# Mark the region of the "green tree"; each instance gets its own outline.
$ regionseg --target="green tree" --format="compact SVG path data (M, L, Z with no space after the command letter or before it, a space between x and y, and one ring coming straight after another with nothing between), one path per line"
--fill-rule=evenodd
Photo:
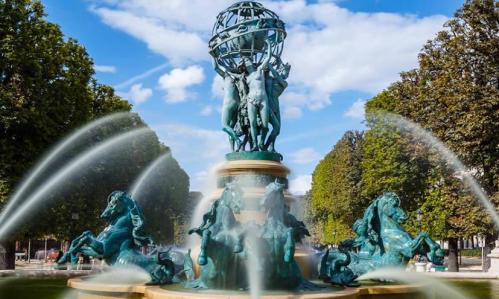
M359 132L354 132L348 131L343 136L335 145L331 151L319 162L314 171L312 177L312 185L309 197L310 218L314 226L322 228L322 242L336 243L351 236L351 232L350 228L356 218L360 216L363 204L360 192L361 169L360 164L362 152L363 135ZM332 235L333 231L337 234L334 238Z
M374 112L381 110L395 111L398 106L397 98L390 95L389 90L381 93L366 103L366 124L369 129L365 133L363 146L362 173L362 195L368 202L385 192L395 192L400 196L404 209L413 210L418 199L422 197L425 190L426 179L429 169L429 163L423 152L408 139L404 137L398 128L380 119Z
M111 87L97 83L93 78L93 63L86 50L73 39L64 37L59 26L46 20L42 4L35 0L0 0L0 202L0 206L5 203L25 173L41 158L45 151L74 129L91 120L114 112L131 110L131 104L116 95ZM98 216L106 204L106 197L113 190L127 190L135 178L159 155L169 152L169 148L161 144L155 134L151 133L131 140L125 148L113 149L113 154L102 157L90 165L85 165L77 176L67 178L60 190L55 190L44 199L47 204L29 219L37 218L37 223L28 221L18 229L11 239L2 241L8 253L6 262L0 267L14 268L14 239L19 238L52 235L60 239L67 239L86 229L99 230L102 224ZM171 226L169 220L185 209L181 203L188 196L189 178L172 157L157 174L161 184L142 204L148 221L147 225L150 233L160 241L170 242L174 233L159 234L161 228ZM74 146L72 150L61 156L46 170L34 184L33 190L79 153L113 135L147 125L135 114L131 117L98 129ZM71 220L71 214L78 211L79 220Z
M367 109L388 111L403 115L427 128L453 150L473 172L477 179L492 198L497 198L499 179L499 138L497 132L499 128L499 49L499 15L496 3L491 0L468 0L435 38L427 43L420 54L418 68L401 74L401 80L393 84L367 104ZM493 237L490 220L483 211L462 188L456 179L459 175L438 162L438 157L426 153L433 170L425 174L426 178L420 196L412 196L416 203L424 209L430 211L424 218L430 221L425 226L437 228L434 233L449 240L451 256L449 268L457 271L457 238L488 231L490 241ZM412 145L404 148L412 148L412 152L404 161L418 156L427 149L412 141ZM392 145L406 142L394 135ZM369 141L371 133L366 133L365 148L369 148ZM393 150L394 157L403 153L403 148ZM395 158L389 166L401 169ZM415 230L414 222L412 217L412 225L408 225L410 229ZM366 175L370 172L364 169ZM383 153L381 149L375 151Z

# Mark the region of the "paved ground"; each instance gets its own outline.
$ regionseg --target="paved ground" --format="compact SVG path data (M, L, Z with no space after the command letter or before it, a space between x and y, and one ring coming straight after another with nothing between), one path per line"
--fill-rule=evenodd
M483 272L482 269L482 262L480 257L462 257L461 259L460 272Z
M52 262L48 262L46 263L41 260L36 260L32 259L30 263L23 261L16 261L16 269L35 270L49 270L54 269L56 263ZM482 272L481 258L477 257L462 257L461 262L460 268L460 272Z

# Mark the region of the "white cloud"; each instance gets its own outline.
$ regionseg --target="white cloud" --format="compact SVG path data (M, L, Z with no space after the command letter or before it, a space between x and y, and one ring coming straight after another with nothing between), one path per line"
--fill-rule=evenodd
M220 99L223 99L224 95L224 82L221 76L215 75L212 82L211 89L212 97Z
M215 110L213 106L211 105L208 105L204 106L200 112L201 115L204 116L210 116L214 111Z
M160 125L152 126L154 130L158 133L159 138L172 148L175 157L179 157L186 162L193 161L206 163L206 161L214 161L212 160L223 158L223 153L229 152L229 143L228 145L226 134L219 130L212 130L181 124L169 123Z
M184 124L174 123L166 123L151 126L155 131L162 142L170 147L172 151L172 155L178 160L180 165L185 169L191 178L191 190L202 190L205 194L209 194L210 188L216 188L216 175L203 176L207 173L212 174L214 169L219 166L218 164L224 160L224 153L230 152L229 145L226 134L220 130L212 130Z
M289 185L290 183L289 189L292 194L299 195L304 195L311 187L312 176L310 175L300 175L295 178L291 180L290 179Z
M197 65L193 65L188 67L184 69L180 68L176 68L172 70L168 73L161 76L158 81L159 88L165 90L167 93L165 98L168 103L177 103L186 101L191 95L188 93L187 88L194 85L200 84L204 79L204 75L203 68Z
M105 24L122 31L145 43L150 50L165 57L175 65L182 65L186 63L209 60L209 55L207 49L207 41L218 13L234 2L230 0L186 0L124 0L120 1L94 0L92 11L98 15Z
M96 72L107 73L116 73L117 70L115 66L105 65L94 65L94 68Z
M298 164L307 164L315 162L317 162L321 157L320 153L319 153L314 149L310 147L306 147L290 153L289 156L292 162Z
M94 8L93 11L108 25L112 27L123 31L136 38L145 42L150 50L167 58L172 64L181 64L192 61L207 60L208 56L206 49L206 43L198 34L184 30L180 30L166 24L160 20L144 15L138 15L133 12L124 10L104 8ZM175 13L170 12L166 15L174 15Z
M301 109L300 108L291 106L292 107L284 107L284 110L283 115L285 119L297 119L301 117L302 115L303 114Z
M425 17L392 13L375 13L353 12L341 7L333 1L320 1L309 3L304 0L281 0L277 1L265 1L264 5L278 13L287 25L287 37L282 58L293 66L288 80L290 85L281 99L285 118L299 118L304 109L319 110L331 104L331 93L352 90L370 93L376 93L398 78L399 72L415 67L417 63L417 54L425 41L433 37L447 19L445 16L437 15ZM207 45L217 13L232 4L232 0L193 0L189 1L177 0L125 0L121 1L101 0L94 0L96 6L92 9L106 24L123 31L147 44L151 50L164 56L175 66L183 66L187 63L208 61ZM212 91L213 95L220 96L220 82L214 81Z
M131 86L130 90L127 92L120 92L118 93L119 95L132 101L137 105L142 103L152 96L153 92L152 89L148 88L143 88L143 86L140 82L139 84L135 84Z
M307 3L303 0L291 0L289 1L267 1L265 5L278 13L286 23L288 33L283 54L285 60L292 65L289 81L291 90L299 90L307 101L295 103L283 101L284 107L291 106L301 110L305 107L312 110L321 109L330 104L330 95L335 92L353 90L374 93L378 92L397 79L400 72L415 67L417 63L417 55L425 41L433 37L448 18L438 15L420 18L414 16L389 13L369 13L353 12L340 7L334 2Z
M115 85L115 89L119 89L124 88L136 82L146 78L150 76L155 73L156 73L169 66L168 62L160 65L147 70L144 72L140 74L134 76L122 82Z
M364 107L366 103L366 101L365 100L357 99L349 108L344 114L344 116L355 119L364 119L365 114L365 110Z

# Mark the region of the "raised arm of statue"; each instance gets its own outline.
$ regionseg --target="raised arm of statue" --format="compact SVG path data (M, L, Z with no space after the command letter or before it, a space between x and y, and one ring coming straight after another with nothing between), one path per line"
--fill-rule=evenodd
M272 56L272 49L271 45L269 41L266 41L267 49L266 57L265 58L262 62L258 69L260 70L265 69L268 67L270 60Z

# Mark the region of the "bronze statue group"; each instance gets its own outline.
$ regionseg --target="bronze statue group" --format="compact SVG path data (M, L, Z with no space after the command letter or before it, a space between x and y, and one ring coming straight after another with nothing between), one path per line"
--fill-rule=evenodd
M224 95L222 111L222 129L228 134L232 151L245 151L249 142L249 151L264 151L275 152L275 141L280 132L281 122L279 104L279 97L288 85L286 81L290 70L290 65L282 62L279 57L273 56L272 51L271 41L266 41L266 51L261 63L255 64L252 56L242 56L236 70L231 70L219 64L215 58L214 63L214 70L224 79ZM273 129L269 135L269 124ZM272 56L274 63L270 63Z

